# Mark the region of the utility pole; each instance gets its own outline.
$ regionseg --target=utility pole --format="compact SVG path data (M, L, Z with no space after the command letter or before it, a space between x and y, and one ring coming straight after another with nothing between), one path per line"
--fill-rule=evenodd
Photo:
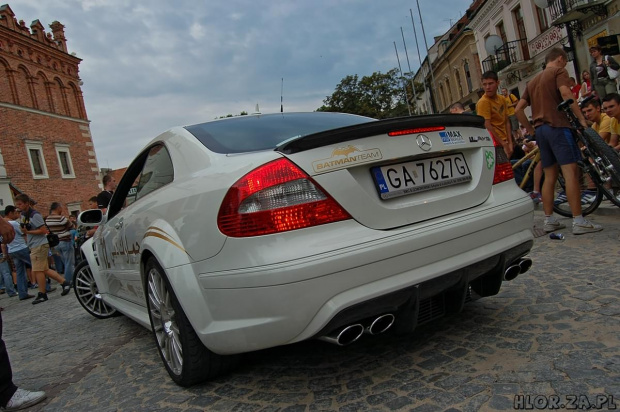
M423 78L423 83L425 90L426 95L429 100L427 101L429 110L432 115L434 112L432 104L430 100L431 96L430 92L428 89L426 79L422 65L422 61L420 53L419 45L413 17L412 9L410 9L410 14L414 33L414 37L416 45L418 57L420 64L420 70L422 70Z
M414 103L416 106L415 108L417 109L417 96L415 88L414 80L413 79L413 75L409 59L405 41L404 34L402 26L400 27L401 31L401 35L403 40L404 48L406 54L406 58L409 72L412 77L411 78L412 91Z
M403 87L405 96L405 100L407 104L408 112L409 116L411 116L411 109L408 102L408 98L406 88L406 84L403 83ZM394 44L399 70L402 78L402 71L397 49L395 41Z
M422 17L419 4L419 0L416 0L418 10L420 18L421 27L425 45L427 53L427 56L429 64L429 69L431 73L432 85L436 93L438 91L434 76L434 73L431 60L429 53L429 49L426 38ZM436 99L432 99L432 103L434 103ZM431 92L431 96L432 98L432 94Z

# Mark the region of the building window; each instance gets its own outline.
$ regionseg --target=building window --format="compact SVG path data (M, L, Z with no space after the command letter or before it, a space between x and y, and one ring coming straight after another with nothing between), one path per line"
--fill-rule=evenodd
M545 9L541 9L540 7L536 6L537 15L541 33L545 31L549 28L549 23L547 15L545 11Z
M441 109L445 108L447 105L447 100L445 92L444 85L442 84L440 84L440 98L439 105Z
M496 28L497 34L500 36L504 45L507 43L507 36L504 25L503 21L496 26Z
M61 174L63 178L75 178L75 175L72 163L69 149L69 145L60 144L56 144L56 151L59 163Z
M464 69L466 81L467 85L468 93L471 93L473 89L471 75L469 65L467 61L465 61L464 65Z
M45 161L43 154L43 150L42 143L34 142L26 142L26 149L28 153L30 164L34 179L44 179L49 177L48 174Z
M69 214L75 216L77 219L77 217L81 211L81 203L79 202L73 202L71 203L67 203L67 208L69 212Z
M455 70L455 75L458 92L458 98L464 97L463 96L463 90L461 81L461 77L459 71L457 70L459 69Z
M522 56L521 56L523 60L530 60L529 52L529 48L527 44L527 35L524 20L522 9L519 5L513 12L513 14L515 21L518 33L518 40L521 40L520 45Z

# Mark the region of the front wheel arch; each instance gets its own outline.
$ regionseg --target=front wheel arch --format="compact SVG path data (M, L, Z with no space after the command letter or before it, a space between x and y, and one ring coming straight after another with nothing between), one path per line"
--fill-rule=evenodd
M213 353L200 340L184 312L165 272L153 255L147 257L144 267L144 284L147 309L153 337L161 359L169 375L178 385L186 387L199 383L222 374L231 369L236 363L236 356L224 356Z

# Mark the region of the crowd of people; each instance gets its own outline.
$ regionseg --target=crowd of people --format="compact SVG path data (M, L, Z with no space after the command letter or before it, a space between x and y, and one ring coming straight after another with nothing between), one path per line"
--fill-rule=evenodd
M0 295L5 293L10 297L18 296L20 300L34 299L32 304L38 304L48 300L47 294L57 289L51 285L50 278L60 284L63 296L69 293L75 267L76 245L79 235L76 216L68 213L62 203L54 202L50 205L49 214L44 218L35 208L36 202L25 194L20 194L15 197L15 205L7 205L4 210L4 220L10 224L18 235L10 242L1 245L0 262ZM103 179L104 190L88 200L88 208L105 210L116 187L116 180L107 174ZM47 234L55 234L58 239L58 244L50 248ZM92 236L97 228L84 230L84 239ZM28 292L32 289L39 289L36 297Z
M565 195L573 216L572 230L574 234L583 234L603 230L601 226L588 221L583 217L581 209L581 176L578 164L582 156L572 133L571 126L565 115L557 111L557 106L564 100L573 99L571 109L583 127L592 127L616 152L620 151L620 95L617 91L618 85L613 73L620 70L620 65L610 56L604 56L597 45L589 49L593 60L588 71L582 72L582 82L578 82L567 73L568 56L562 48L553 48L547 53L544 70L528 83L519 100L505 88L500 89L499 75L491 70L482 75L482 91L474 112L485 119L485 127L503 147L507 155L515 161L536 147L540 150L541 161L534 171L533 184L529 192L534 202L543 204L545 215L544 231L550 232L566 227L553 214L555 187L560 170L565 180ZM530 106L532 114L528 120L524 110ZM461 113L456 108L450 107L451 113Z
M68 214L61 202L52 202L48 216L44 218L35 208L36 202L26 194L20 194L15 197L15 204L6 206L4 210L4 216L0 220L0 294L6 294L12 298L18 296L20 301L32 299L32 304L38 304L48 300L47 294L57 289L51 284L50 279L57 281L62 290L60 294L64 297L71 291L75 261L75 250L77 235L76 216ZM31 391L19 388L12 382L12 371L5 343L2 339L2 310L0 306L0 407L4 410L18 410L37 404L47 397L45 391ZM99 208L105 211L116 187L116 180L108 175L103 178L104 189L99 195L91 197L88 202L89 208ZM49 234L56 235L52 242L57 244L50 246ZM28 292L32 289L39 289L36 297ZM92 236L93 230L86 232Z

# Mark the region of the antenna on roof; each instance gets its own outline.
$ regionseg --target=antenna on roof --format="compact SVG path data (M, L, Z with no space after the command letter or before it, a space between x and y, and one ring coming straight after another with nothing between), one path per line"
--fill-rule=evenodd
M281 113L283 113L283 77L281 80Z

